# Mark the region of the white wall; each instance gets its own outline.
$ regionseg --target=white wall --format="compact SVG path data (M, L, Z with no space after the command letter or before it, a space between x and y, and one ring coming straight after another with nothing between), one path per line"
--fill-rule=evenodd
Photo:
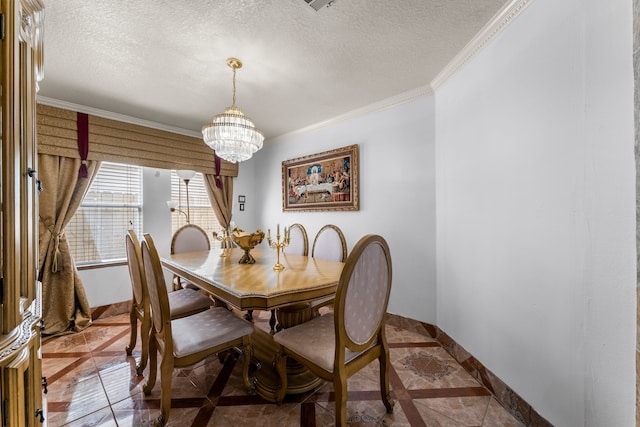
M370 115L271 141L251 160L241 164L233 193L246 195L245 212L240 212L234 199L234 222L247 230L297 222L305 224L311 239L324 224L334 223L344 229L350 249L364 233L381 233L389 242L393 256L394 278L390 312L438 325L516 391L544 417L557 426L627 426L635 424L635 228L631 51L631 3L624 0L536 0L503 32L432 97L426 97ZM281 212L281 161L352 144L360 144L360 210L356 212ZM170 198L168 175L145 175L145 218L158 220L144 223L166 254L169 250L170 230L169 213L164 202ZM91 307L131 298L126 267L81 272Z
M311 131L290 135L268 143L251 161L241 165L240 175L245 176L245 168L252 168L255 174L254 180L237 179L235 187L236 194L252 194L250 211L258 214L248 219L247 229L261 228L265 230L280 224L302 223L307 230L311 244L316 233L323 225L331 223L340 227L345 234L349 250L364 234L373 233L383 235L390 245L394 272L389 311L433 324L436 319L435 252L434 137L434 97L424 97L396 107ZM360 210L352 212L282 212L282 161L353 144L359 144L360 178ZM245 226L236 211L233 215L238 225Z
M635 418L635 211L631 45L631 1L536 0L521 16L436 93L436 168L438 325L525 399L545 418L557 426L631 426Z

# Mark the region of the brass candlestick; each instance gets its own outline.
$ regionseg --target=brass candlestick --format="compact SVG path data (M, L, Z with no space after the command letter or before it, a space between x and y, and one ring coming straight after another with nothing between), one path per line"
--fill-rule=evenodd
M220 255L221 257L225 257L229 255L231 250L233 246L232 239L227 229L223 229L221 235L214 231L213 234L214 239L221 242L221 246L222 251Z
M284 229L284 235L282 241L280 238L280 226L278 223L277 228L276 239L274 242L271 238L270 233L270 229L268 229L268 241L269 247L277 251L277 263L273 267L273 271L282 271L285 267L280 262L280 251L289 245L290 239L290 231L286 226Z

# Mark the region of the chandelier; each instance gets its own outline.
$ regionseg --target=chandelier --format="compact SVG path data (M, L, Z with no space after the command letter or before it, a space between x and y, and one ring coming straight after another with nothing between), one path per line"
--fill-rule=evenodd
M202 129L203 139L206 144L215 151L217 156L227 161L234 163L250 159L255 152L262 148L264 137L263 133L257 129L252 121L235 105L236 101L236 69L241 68L243 63L238 59L234 58L228 58L226 62L229 67L233 69L233 91L232 106L225 109L224 113L215 116L210 124L205 125Z

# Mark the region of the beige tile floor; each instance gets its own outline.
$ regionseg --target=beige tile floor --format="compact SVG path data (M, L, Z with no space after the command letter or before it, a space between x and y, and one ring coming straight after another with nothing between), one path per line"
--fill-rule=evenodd
M350 426L522 426L496 399L452 358L437 341L427 336L387 324L386 329L392 363L390 378L392 396L396 402L393 414L387 414L379 396L378 367L374 361L348 381L347 419ZM89 328L79 334L43 338L43 375L47 377L48 385L46 419L50 427L111 426L151 426L159 413L160 382L158 381L150 396L145 396L141 390L148 372L141 376L135 374L135 364L140 355L139 344L132 356L127 357L124 350L129 338L128 314L96 320ZM289 396L280 407L244 390L239 373L240 365L237 355L233 354L222 363L215 356L188 368L176 370L173 378L172 407L168 426L334 426L334 407L332 385L327 383L304 395ZM261 327L268 327L266 316L258 314L256 322Z

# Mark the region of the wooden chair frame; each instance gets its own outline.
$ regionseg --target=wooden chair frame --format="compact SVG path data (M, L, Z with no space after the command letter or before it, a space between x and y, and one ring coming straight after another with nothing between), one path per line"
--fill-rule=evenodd
M304 250L302 255L307 256L308 256L309 247L308 236L308 235L305 228L302 224L297 223L293 223L289 228L290 229L298 229L301 233L303 236L303 246ZM286 247L282 252L286 253Z
M207 357L229 349L236 348L240 349L244 357L243 361L242 374L243 383L248 390L253 390L253 383L249 377L249 368L252 351L249 334L183 357L176 357L174 353L174 339L172 333L172 323L168 311L169 307L168 294L164 280L164 275L160 260L152 238L149 234L145 234L141 245L143 258L143 262L148 281L151 310L151 330L149 346L149 356L150 366L148 382L143 386L143 391L146 395L150 394L155 385L157 377L157 358L159 352L162 358L160 366L161 384L161 414L157 421L162 425L168 420L171 406L171 391L172 373L174 368L190 366Z
M390 398L389 379L389 347L385 337L384 322L391 288L392 270L391 258L387 242L379 235L366 235L356 244L348 258L340 278L336 295L334 309L335 354L333 372L329 371L290 349L281 345L275 361L277 370L281 380L281 387L276 398L276 403L281 404L286 394L287 384L286 360L289 355L307 367L320 378L333 382L334 387L336 411L336 426L346 426L347 379L374 360L378 359L380 366L380 383L382 400L389 414L393 411L394 401ZM344 321L349 284L354 270L362 254L371 245L379 245L384 252L388 272L386 293L383 305L383 314L378 321L373 333L365 342L357 343L350 338L346 330ZM345 363L345 353L347 349L354 352L363 352L355 358Z
M137 320L141 322L140 330L141 344L141 357L139 362L136 366L136 373L141 376L146 367L149 353L149 338L151 327L151 320L149 296L145 272L143 264L141 246L136 234L133 230L128 230L125 239L129 272L132 284L132 289L133 293L131 310L129 315L130 319L130 340L125 349L127 355L131 355L137 341ZM189 316L205 310L209 307L199 306L197 307L192 307L188 310L183 309L179 311L171 313L171 318L174 319ZM193 292L180 289L175 292Z
M127 355L131 355L137 341L137 321L140 320L141 324L140 330L141 340L141 356L140 361L136 366L137 375L141 375L147 365L148 357L149 345L148 345L151 320L150 315L150 307L148 299L148 293L144 268L142 264L142 254L140 244L138 238L133 230L128 230L125 240L129 272L132 283L132 303L129 315L130 319L130 341L128 345L125 349Z
M317 243L319 238L322 234L331 230L335 231L338 236L341 243L342 249L342 256L339 261L343 262L347 257L347 245L346 240L344 234L340 228L335 225L331 224L327 224L319 230L314 238L312 249L311 256L315 258L316 243Z
M324 233L332 231L336 233L340 241L342 249L341 257L338 261L344 262L347 257L347 245L345 235L340 228L332 224L327 224L319 230L314 239L312 250L312 257L315 257L316 244L320 236ZM311 302L310 305L312 312L312 317L320 315L319 310L323 307L332 305L334 298L330 297L320 300Z
M211 243L206 231L201 227L195 224L188 223L179 228L173 235L171 240L170 253L175 255L175 248L176 242L181 233L186 230L193 229L201 232L205 239L207 243L207 250L210 250L211 246ZM173 275L172 288L174 290L182 289L183 285L181 276Z

